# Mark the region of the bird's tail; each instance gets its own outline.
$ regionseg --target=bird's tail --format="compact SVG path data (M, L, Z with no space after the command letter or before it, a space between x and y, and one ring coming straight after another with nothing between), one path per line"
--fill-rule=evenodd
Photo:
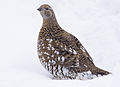
M97 75L95 76L101 75L101 76L110 74L110 72L103 70L97 67L95 67L91 70L92 74Z
M100 76L111 74L110 72L103 70L95 66L93 67L95 68L91 67L93 68L88 71L79 73L78 74L77 79L84 80L92 79Z

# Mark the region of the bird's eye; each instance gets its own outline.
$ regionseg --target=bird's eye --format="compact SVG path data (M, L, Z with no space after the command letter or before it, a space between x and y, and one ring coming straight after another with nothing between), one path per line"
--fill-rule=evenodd
M45 8L47 10L50 8Z

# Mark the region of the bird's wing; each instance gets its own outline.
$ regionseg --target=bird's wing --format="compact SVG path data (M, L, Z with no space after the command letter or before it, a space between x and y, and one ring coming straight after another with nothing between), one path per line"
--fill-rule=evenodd
M65 64L63 65L67 66L71 66L69 67L74 66L78 66L79 63L79 67L81 65L82 66L85 64L81 62L85 62L83 61L89 62L85 65L88 66L91 64L94 65L92 58L90 56L86 50L82 45L78 39L76 37L69 33L64 31L63 33L59 34L57 34L59 35L54 38L59 41L59 42L63 44L64 48L64 49L58 48L59 46L57 46L55 47L59 49L59 51L61 54L62 55L66 55L64 56L65 58L65 63L64 61ZM84 59L79 59L82 58ZM78 63L77 62L78 60Z

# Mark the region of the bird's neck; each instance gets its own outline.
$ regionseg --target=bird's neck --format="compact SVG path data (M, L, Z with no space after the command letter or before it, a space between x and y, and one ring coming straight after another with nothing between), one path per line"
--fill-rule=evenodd
M52 16L52 17L45 19L43 19L43 25L44 27L48 27L57 26L55 25L59 26L58 22L57 21L55 16Z

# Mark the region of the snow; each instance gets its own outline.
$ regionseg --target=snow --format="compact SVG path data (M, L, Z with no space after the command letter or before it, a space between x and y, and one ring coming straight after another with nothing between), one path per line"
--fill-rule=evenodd
M119 85L120 77L119 72L120 74L120 0L58 0L5 0L1 0L0 3L0 41L0 87L53 87L57 86L58 87L110 87L118 87ZM59 23L62 28L76 36L82 43L92 57L96 65L97 66L101 68L109 71L113 73L112 74L107 76L96 78L92 80L87 80L83 81L79 80L62 80L64 81L51 80L51 76L40 64L40 62L37 55L37 42L38 34L42 24L42 18L39 13L36 9L41 5L45 3L47 3L51 5L55 12L57 19Z

